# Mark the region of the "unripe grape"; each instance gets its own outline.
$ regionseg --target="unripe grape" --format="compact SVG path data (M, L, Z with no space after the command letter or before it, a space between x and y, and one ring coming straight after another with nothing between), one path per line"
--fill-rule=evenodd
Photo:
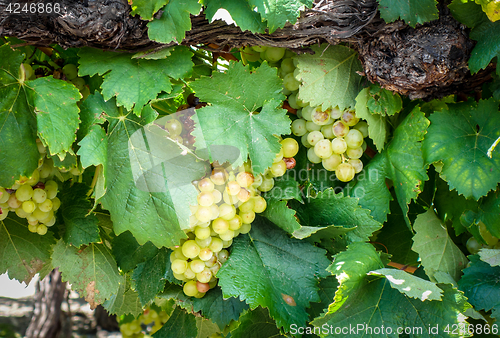
M226 232L219 234L219 236L223 242L226 241L232 240L235 236L235 232L232 230L227 230Z
M346 141L342 138L336 137L338 138L335 138L331 141L332 145L332 151L337 154L343 154L347 149L347 145Z
M228 251L224 249L225 250L221 250L217 255L218 261L222 264L224 264L227 260L229 256L229 252Z
M281 61L280 68L286 73L292 73L295 69L295 67L292 59L290 58L285 58Z
M321 126L311 121L307 121L306 124L306 130L309 132L315 131L319 131L321 130Z
M324 159L330 157L333 153L331 145L331 141L327 139L323 139L323 140L318 141L314 147L314 151L317 156L322 159Z
M335 133L334 135L332 125L324 125L320 130L322 134L323 134L325 138L329 139L333 139L335 137Z
M202 271L196 274L196 278L199 282L204 283L208 283L210 280L212 276L212 272L209 268L205 267Z
M254 204L254 206L253 211L256 213L261 213L266 210L267 204L267 203L265 199L261 196L257 196L253 198ZM239 209L242 211L244 211L240 209L242 208Z
M57 211L59 208L61 204L60 200L56 197L53 199L52 200L52 209L53 211Z
M280 142L282 146L283 152L283 156L288 158L296 156L299 150L299 146L296 140L292 138L285 138Z
M291 125L291 129L292 133L296 136L301 136L307 133L306 126L306 120L300 118L295 120L294 120Z
M193 240L187 240L182 246L182 254L188 258L195 258L199 253L201 249L200 248L197 243Z
M190 297L195 296L198 292L197 286L197 282L195 281L189 281L185 283L183 287L183 291L185 295Z
M33 195L33 190L31 186L26 184L21 186L16 190L15 195L18 201L23 202L31 199Z
M85 86L85 81L84 79L80 77L77 77L69 81L80 91L82 91Z
M364 139L363 141L363 136L361 132L359 130L355 129L351 129L348 133L344 138L349 148L357 148L362 146Z
M182 132L182 125L179 120L174 119L170 119L166 121L165 126L165 127L169 133L169 135L172 139L173 138L180 135Z
M285 48L277 47L267 47L267 48L264 52L264 59L270 62L274 62L278 61L284 57L285 53Z
M260 53L265 51L268 47L266 46L252 46L251 48Z
M186 260L176 259L171 263L171 270L176 274L182 274L186 271L188 267L188 263Z
M227 220L220 218L216 218L212 223L212 228L217 234L221 234L225 232L229 229L229 223Z
M58 186L56 182L52 180L48 180L50 181L45 182L45 186L44 190L45 190L47 194L47 198L51 199L55 198L57 194Z
M306 147L307 148L311 148L312 146L308 141L308 139L309 133L304 134L301 138L301 141L302 145Z
M319 163L323 160L321 158L317 156L314 150L314 148L309 148L307 152L307 156L308 160L312 163Z
M189 264L189 267L194 273L198 273L202 271L205 267L205 262L199 259L194 259L196 260L192 260Z
M240 216L238 215L237 215L230 220L229 221L229 229L234 231L239 229L240 228L242 224L242 220ZM240 209L241 211L241 208Z
M217 238L212 238L212 242L210 243L209 248L212 252L217 253L222 250L223 246L223 242L221 239Z
M255 62L259 60L260 58L260 53L254 50L253 48L249 47L245 47L240 51L242 58L243 58L249 62Z
M43 203L39 203L37 208L44 212L50 212L48 211L52 210L52 201L50 199L46 199Z
M274 177L280 177L284 175L286 171L286 164L283 160L279 161L281 162L275 163L271 166L270 170Z
M320 140L324 139L324 138L323 134L319 131L313 131L309 133L307 139L308 143L312 146L315 146Z
M36 232L40 235L44 235L46 234L48 229L47 228L44 224L39 224L38 226L37 224Z
M240 234L248 234L246 233L250 232L251 228L251 224L243 224L239 230Z
M355 170L353 166L351 164L347 163L341 163L337 168L335 171L336 176L340 181L344 182L348 182L352 180L354 178L355 174Z
M185 260L189 259L182 253L182 249L181 247L174 249L174 253L177 259Z
M297 104L297 93L299 92L297 92L290 94L288 97L288 103L293 109L297 109L297 110L301 108L302 107ZM283 77L287 75L288 73L284 74L283 73Z
M36 205L33 201L29 200L28 201L24 201L22 204L22 208L26 213L30 214L36 209Z
M71 81L72 80L78 77L78 71L76 65L72 64L66 64L62 69L63 74L65 75L67 79Z
M294 73L290 73L286 75L285 75L283 79L283 84L285 88L293 92L299 89L301 82L296 79L294 75Z
M202 228L198 227L197 226L194 230L194 232L196 236L196 238L198 238L202 240L207 238L211 236L210 235L211 231L209 227Z
M322 160L322 164L325 169L329 171L335 171L338 166L338 165L342 163L342 159L340 155L336 154L332 154L331 156Z
M312 112L314 109L314 107L308 106L307 106L302 109L302 118L307 121L312 121Z

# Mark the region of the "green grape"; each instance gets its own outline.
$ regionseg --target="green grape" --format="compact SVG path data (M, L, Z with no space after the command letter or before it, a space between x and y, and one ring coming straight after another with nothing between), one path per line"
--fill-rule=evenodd
M354 111L345 111L342 115L342 120L344 124L350 127L355 125L359 122L359 118L357 118Z
M28 226L28 230L33 233L36 233L37 232L38 224L38 223L34 224L29 224Z
M485 222L479 221L478 226L480 235L487 244L489 246L495 246L499 241L499 239L495 237L489 232L484 223Z
M346 151L346 154L349 158L354 159L358 159L362 156L363 152L363 151L362 147L354 148L350 148L348 147Z
M60 198L54 197L52 200L52 209L53 211L57 211L59 208L61 204L60 200L58 199Z
M347 149L347 145L346 141L342 138L336 137L331 141L332 145L332 151L337 154L343 154Z
M321 130L321 126L311 121L307 121L306 124L306 130L309 132L315 131L319 131Z
M189 259L182 253L182 248L180 247L178 248L177 248L173 251L175 255L177 258L178 259L185 260Z
M311 148L312 146L308 141L307 139L309 134L310 133L308 133L304 134L301 138L301 143L304 147L308 148Z
M219 203L222 199L222 194L219 190L215 189L212 192L212 193L214 197L214 204L215 204Z
M47 198L51 199L55 198L57 194L58 186L56 182L52 180L48 180L50 181L45 182L45 186L44 190L45 190L47 194Z
M205 248L209 246L212 240L212 237L210 236L207 238L202 240L197 237L195 239L196 243L201 247L199 248ZM206 228L209 229L211 233L211 229L210 228Z
M50 199L46 199L43 203L38 204L38 209L39 209L44 212L48 212L52 210L52 201Z
M228 251L224 249L225 250L221 250L217 255L218 261L222 264L224 264L227 260L229 256L229 252Z
M208 283L212 277L212 271L207 267L205 267L202 271L196 274L196 278L199 282L204 283ZM219 265L214 265L214 267L217 266Z
M228 175L227 171L222 167L218 167L214 168L210 177L211 181L216 185L222 185L227 181Z
M66 64L62 69L63 74L65 75L68 80L72 80L78 77L78 73L76 65L72 64Z
M322 159L315 154L314 148L309 148L307 152L307 156L308 160L312 163L318 163L322 162Z
M283 79L283 84L285 88L293 92L299 89L301 82L300 82L295 78L293 73L288 73L290 74L285 75Z
M270 168L270 170L274 177L280 177L284 175L287 169L285 161L281 160L280 162L276 163L273 164Z
M40 174L39 172L40 178L45 178L49 177L53 170L52 160L48 159L46 159L40 169Z
M235 196L229 195L227 191L224 191L223 195L223 199L224 203L231 205L238 203L238 199L237 196Z
M235 233L234 231L229 229L226 232L219 234L219 237L224 241L222 242L231 240L235 237Z
M204 207L208 207L212 205L214 202L214 194L213 196L212 192L200 192L197 197L198 204Z
M325 138L330 139L330 140L336 137L333 131L332 125L327 124L327 125L322 126L320 130L322 134L323 134Z
M281 62L280 68L281 68L284 73L292 73L295 69L295 67L292 59L290 58L284 58Z
M7 218L9 211L3 208L0 208L0 221L1 221Z
M179 274L183 274L186 270L188 267L188 263L186 260L176 259L171 263L171 269L174 273Z
M328 109L324 111L321 108L321 106L318 106L312 111L311 118L314 123L321 126L327 124L330 120L330 115L331 109Z
M31 186L32 186L38 183L40 178L40 175L38 169L35 169L31 176L25 183Z
M196 278L196 274L188 267L184 273L184 278L187 280L192 280Z
M208 178L204 178L198 182L198 187L201 192L212 192L214 189L214 183Z
M355 170L353 166L351 164L347 163L342 163L336 168L335 172L336 176L340 181L344 182L348 182L352 180L354 178L355 174Z
M221 234L228 230L229 228L229 221L221 218L216 218L212 223L212 228L217 234Z
M362 171L363 167L363 162L361 160L357 159L351 159L347 162L350 164L354 167L355 171L356 174Z
M239 229L243 223L241 217L238 215L237 215L230 220L229 221L229 229L234 231ZM238 209L241 211L241 208Z
M302 119L297 119L293 121L291 125L291 129L292 133L296 136L302 136L307 133L306 126L306 120Z
M78 77L71 80L69 81L80 91L82 91L84 89L85 85L85 80L82 78Z
M338 166L338 165L342 163L342 159L340 155L336 154L332 154L331 156L322 160L322 164L325 169L329 171L335 171Z
M278 61L283 58L283 57L285 53L285 48L275 47L267 47L267 48L264 52L264 59L270 62L274 62Z
M22 204L22 202L17 199L15 193L14 193L10 195L8 200L7 203L9 207L9 208L14 209L20 208Z
M0 187L0 204L6 203L9 199L10 195L3 187Z
M327 139L323 139L323 140L318 141L314 147L314 151L317 156L322 159L324 159L330 157L333 153L332 148L331 141Z
M264 178L261 184L258 188L258 190L263 191L261 192L266 192L271 190L274 186L274 179L272 178Z
M182 253L185 257L190 258L195 258L199 253L201 249L200 248L197 243L193 240L187 240L182 246Z
M236 181L241 187L246 188L250 187L253 184L254 180L254 175L248 172L240 172L236 177Z
M359 130L355 129L351 129L345 137L344 140L345 138L346 143L349 148L357 148L362 146L364 139L362 134Z
M346 125L341 121L338 121L334 123L332 127L333 134L337 137L345 137L349 131L349 127Z
M273 160L273 163L276 163L282 160L283 158L283 148L280 148L279 152L278 153Z
M189 281L185 283L183 287L183 291L185 295L191 297L191 296L195 296L198 292L196 281Z
M247 212L253 210L255 203L255 198L252 198L247 201L243 203L239 206L239 210L243 212Z
M366 121L360 121L352 128L359 130L362 134L364 139L365 138L368 136L369 133L368 130L368 125Z
M211 259L213 255L213 252L208 248L204 248L200 250L199 256L200 260L205 261L207 261Z
M251 194L247 189L243 188L241 188L237 196L239 202L243 203L247 201L251 198Z
M222 250L223 246L223 241L219 238L215 238L217 237L213 238L212 237L212 242L210 243L209 248L213 253L217 253Z
M307 139L308 143L312 146L315 146L320 140L324 139L324 138L323 134L319 131L313 131L309 133Z
M18 201L23 202L31 199L33 195L33 190L31 186L29 185L22 185L16 190L15 195Z
M80 91L82 96L82 100L86 100L90 94L90 90L88 86L84 86L82 90Z
M308 106L307 106L302 109L302 118L306 120L307 121L312 121L312 112L314 109L314 107Z
M245 213L240 213L239 216L241 217L243 225L244 224L248 224L252 223L255 219L255 213L254 211L250 211Z
M256 213L261 213L266 210L267 204L267 203L265 199L261 196L257 196L253 198L254 204L254 206L253 211Z
M251 228L251 224L244 223L239 230L240 234L248 234L246 233L250 232Z
M24 78L22 79L23 81L33 79L35 78L35 75L33 70L30 64L24 63L20 65L21 69L21 73L25 72L24 73Z
M202 228L198 227L195 227L194 231L196 238L201 239L201 240L209 238L210 236L211 231L209 227Z
M343 113L338 107L333 108L330 113L331 119L335 120L340 119Z
M283 156L287 158L293 157L297 154L299 150L299 146L296 140L292 138L285 138L280 142L283 150Z
M195 214L196 220L197 218L199 222L204 223L210 221L212 218L212 211L210 207L199 206L198 209Z
M469 252L470 253L474 255L475 254L477 254L482 247L482 246L474 237L470 237L466 243L466 247Z
M219 217L227 221L228 221L233 218L236 214L236 208L232 205L225 203L224 203L219 206L220 213L219 211Z
M255 62L259 60L260 58L260 52L255 51L253 48L249 47L245 47L240 51L242 58L243 59L247 60L249 62Z
M199 259L194 259L196 260L192 260L189 264L189 268L195 273L198 273L204 270L205 266L205 262Z
M182 132L182 126L181 122L176 119L171 118L173 119L168 119L165 124L165 127L169 133L170 137L173 138L179 136Z
M43 224L39 224L38 226L37 224L36 232L40 235L44 235L46 234L48 229L46 228L48 227Z
M288 96L288 100L287 100L290 107L297 110L301 108L302 107L297 104L297 95L296 97L297 92L293 93Z
M266 46L252 46L251 48L260 53L265 51L268 47Z
M225 190L229 195L234 196L238 194L241 188L241 186L235 181L229 181L226 186L226 188Z
M22 208L27 214L31 214L36 208L36 204L32 201L30 200L28 201L24 201L22 204Z
M22 207L15 209L15 212L18 217L22 218L26 218L31 215L30 214L26 212L22 209Z

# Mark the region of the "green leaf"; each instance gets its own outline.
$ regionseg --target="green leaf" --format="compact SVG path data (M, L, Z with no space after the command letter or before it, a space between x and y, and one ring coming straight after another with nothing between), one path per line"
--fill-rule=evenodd
M159 331L158 331L151 337L156 338L178 338L197 337L198 329L196 324L196 320L194 315L187 313L179 307L176 307L174 311L170 316L168 320Z
M267 199L267 205L266 210L261 215L266 218L273 223L282 229L290 234L292 234L301 228L301 226L298 222L296 216L296 211L289 208L286 201L282 201L275 199Z
M269 33L273 33L276 29L284 27L287 22L294 24L299 16L301 11L305 9L306 6L311 8L313 1L311 0L249 0L250 8L256 8L258 13L260 13L262 19L267 21L267 25L269 29Z
M297 211L297 216L303 226L320 227L327 227L332 226L350 229L355 228L347 233L348 242L361 242L368 241L371 235L382 227L380 223L373 219L369 211L360 207L357 199L347 196L345 198L342 192L336 194L331 188L319 193L314 197L309 196L305 203L301 204L295 201L290 201L290 206Z
M319 301L316 285L318 277L326 277L327 273L325 269L329 262L324 255L325 251L302 241L291 239L281 230L261 217L258 216L252 225L252 230L248 235L240 236L234 239L231 254L228 260L220 269L217 276L225 297L230 296L239 297L247 302L252 309L260 305L267 308L279 327L284 327L287 331L292 323L303 327L308 319L305 310L311 302Z
M74 85L68 83L62 80L55 79L51 76L46 77L42 77L32 81L28 81L27 85L34 91L33 98L37 120L38 130L39 137L47 144L51 155L59 154L60 156L70 150L71 146L76 138L76 133L79 123L79 109L76 103L80 100L81 95Z
M484 248L479 251L479 253L480 259L488 264L493 267L500 266L500 249L492 249Z
M483 22L479 24L471 30L469 37L472 39L478 41L471 53L468 63L471 73L476 73L481 69L485 69L492 60L494 58L500 56L500 39L497 33L500 26L500 22L492 22L486 18L485 18Z
M370 272L369 275L380 275L385 277L390 283L391 287L399 291L409 297L418 299L422 301L429 300L441 300L443 292L436 284L425 280L410 274L403 270L384 268L382 269L378 269Z
M456 189L458 193L468 198L472 197L478 200L481 196L485 196L490 190L495 189L500 180L500 153L494 151L492 159L488 157L486 153L491 144L500 136L500 116L498 112L498 102L491 100L482 100L478 103L471 101L448 105L448 109L435 113L430 116L431 123L424 141L422 149L426 163L433 163L441 160L444 164L441 174L448 183L451 189Z
M272 318L271 318L267 309L258 306L255 310L249 311L240 318L240 324L235 330L231 331L231 338L265 338L284 337L280 334L280 330L276 326L276 324Z
M311 318L318 317L328 310L328 306L334 301L335 294L338 288L339 284L335 276L329 276L321 280L318 286L319 290L318 291L321 301L318 303L311 303L310 309L308 311Z
M185 37L185 32L191 30L191 21L190 16L191 14L195 15L199 14L202 6L198 2L198 0L170 0L167 5L163 9L163 13L160 19L156 19L148 23L148 35L151 40L166 44L172 42L180 44Z
M283 176L274 178L275 183L273 189L269 192L265 194L265 199L284 200L295 199L302 202L302 192L298 182L295 179L288 169L287 171Z
M139 115L142 109L150 100L155 99L161 91L170 92L172 88L170 78L178 79L184 77L192 70L191 53L186 47L178 46L167 59L157 60L133 59L131 55L126 53L108 52L87 48L81 49L79 53L80 59L79 76L99 74L103 75L104 81L101 87L104 99L108 100L116 95L116 104L121 105Z
M487 19L486 15L482 10L480 5L477 4L473 1L454 0L448 6L454 18L468 27L472 28L476 26Z
M80 123L77 134L77 139L80 140L84 138L90 131L92 127L96 124L101 124L105 122L105 116L107 111L117 111L116 101L114 98L107 101L105 101L100 92L96 92L93 94L88 96L80 105ZM116 116L116 113L112 114Z
M282 93L282 80L277 76L276 68L272 68L264 64L257 69L253 71L239 63L231 62L226 73L216 73L210 78L204 77L199 79L191 84L200 100L208 102L212 104L197 111L199 123L195 128L196 141L195 146L202 148L208 147L211 151L211 160L223 163L230 160L229 151L215 153L212 147L216 145L224 145L238 148L241 156L234 162L235 166L241 165L250 155L254 174L261 173L273 163L273 159L280 149L280 143L275 135L290 134L290 122L285 110L278 107L285 98ZM256 111L262 106L261 112Z
M154 299L156 295L165 287L167 271L170 265L170 253L167 248L163 248L158 250L155 256L147 260L143 263L138 264L133 274L132 278L135 283L135 288L138 293L141 304L144 306Z
M469 303L473 305L476 310L484 310L486 311L493 310L492 318L500 318L500 288L498 282L498 277L500 274L500 267L498 266L493 267L486 263L480 260L478 255L470 255L470 266L464 269L464 274L458 283L460 289L468 299Z
M417 23L420 24L438 19L437 0L378 0L379 4L380 15L387 23L395 21L400 18L412 27L415 27Z
M151 20L156 12L169 2L169 0L134 0L131 3L132 10L130 13L130 15L134 16L138 14L144 20Z
M92 309L101 304L107 299L109 299L118 292L122 278L119 273L116 263L109 249L103 244L92 243L88 246L80 250L73 246L65 244L63 240L59 240L55 246L52 258L54 267L58 267L62 274L63 280L68 282L72 285L72 289L80 293L90 305Z
M79 248L83 245L87 245L93 242L99 242L100 240L98 224L98 220L94 213L89 212L92 208L92 203L86 198L89 187L81 183L73 183L73 185L65 184L59 197L61 201L60 213L65 226L65 230L63 237L65 242Z
M323 44L320 46L312 46L311 49L316 53L312 55L306 53L297 56L299 73L298 77L303 81L299 89L299 98L305 102L312 106L322 106L323 111L337 106L341 110L355 106L355 99L360 90L360 86L361 76L356 73L362 71L357 52L347 47L340 45L331 45Z
M80 156L80 160L83 168L87 168L92 165L97 166L101 164L105 165L107 162L107 147L108 141L106 133L104 129L99 125L95 125L91 127L89 133L77 144L81 147L76 154ZM107 170L107 166L104 166L104 175L106 175Z
M50 258L52 249L51 246L56 242L50 230L46 235L41 236L36 233L31 233L25 224L26 220L18 218L12 211L6 219L0 222L0 274L8 272L9 278L25 282L27 286L32 278L40 271L48 267L51 263Z
M197 312L201 311L202 315L217 324L219 328L223 328L229 324L233 320L238 321L241 313L248 309L248 305L237 298L231 297L227 298L223 298L222 291L218 286L216 288L209 290L204 297L198 299L194 298L192 299L193 305L193 311Z
M379 84L372 84L369 88L369 98L367 103L367 107L371 112L373 114L379 114L385 116L391 116L401 111L403 107L403 103L401 98L398 93L389 91L389 90L381 88Z
M500 192L497 188L497 191L490 193L487 197L483 199L481 204L479 206L479 218L485 225L488 231L495 237L500 238L500 198L499 196Z
M385 145L388 133L387 126L386 117L378 114L374 115L368 109L367 105L370 97L369 92L369 88L365 88L361 90L356 98L356 104L355 106L356 116L367 121L368 125L368 133L370 138L373 142L379 152L383 150Z
M459 248L454 243L432 209L429 209L426 213L418 215L413 227L416 233L414 237L414 244L411 249L420 255L421 262L429 278L433 281L433 276L437 271L441 271L449 273L458 282L462 271L468 263L467 259Z
M116 294L112 295L109 300L106 300L103 305L107 312L119 316L130 314L136 317L143 313L143 309L139 299L138 293L131 289L131 284L128 276L124 276L121 281L119 288Z
M138 264L150 259L157 255L158 248L150 242L148 242L141 246L134 237L130 231L126 231L113 239L113 243L112 250L114 255L121 270L125 271L129 271L135 268Z
M253 33L265 33L266 23L262 19L260 14L252 9L252 7L247 0L210 0L205 2L206 8L204 12L207 18L211 23L214 19L213 18L218 10L222 8L228 11L235 22L241 29L243 31L249 30Z
M220 330L218 326L214 323L209 320L202 317L196 317L196 325L198 332L196 338L203 338L210 337L214 334L220 333Z
M24 57L19 51L14 51L9 44L4 44L0 49L0 58L2 62L0 66L0 157L0 186L5 187L9 187L13 185L16 179L20 176L30 176L37 167L39 156L36 143L36 120L33 111L33 105L28 94L25 86L19 83L19 69ZM23 153L23 157L18 155Z
M191 182L194 178L198 179L205 174L205 167L191 154L181 155L183 149L165 137L165 132L160 133L158 127L152 124L142 129L156 118L156 114L151 108L147 107L143 110L141 119L125 111L116 116L107 116L110 123L108 128L107 191L101 201L104 208L110 211L116 235L129 230L141 245L149 241L158 247L178 245L179 240L186 237L181 225L186 226L190 212L189 205L195 203L197 192ZM148 143L153 147L148 149Z
M389 205L392 197L385 183L386 178L392 180L399 205L403 211L406 223L409 227L408 210L408 205L412 199L416 199L420 191L421 184L428 179L424 165L420 141L422 141L429 123L417 106L401 123L394 132L394 137L385 150L373 158L365 168L363 172L357 175L357 179L350 191L355 197L359 197L359 203L363 208L371 210L373 218L380 222L385 222L389 209Z

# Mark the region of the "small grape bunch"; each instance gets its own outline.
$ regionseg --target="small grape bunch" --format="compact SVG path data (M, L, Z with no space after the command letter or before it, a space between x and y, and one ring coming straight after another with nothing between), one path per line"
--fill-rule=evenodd
M148 337L156 332L161 329L164 324L168 321L169 315L164 311L158 308L154 309L149 307L144 310L144 312L135 319L131 321L124 322L120 322L120 330L122 334L123 338L131 338Z

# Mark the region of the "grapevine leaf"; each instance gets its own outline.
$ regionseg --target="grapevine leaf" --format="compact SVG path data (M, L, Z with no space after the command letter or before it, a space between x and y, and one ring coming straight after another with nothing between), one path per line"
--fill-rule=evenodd
M312 106L322 106L323 111L337 106L341 110L355 106L355 99L360 90L360 86L361 76L356 72L361 72L362 68L357 56L357 52L347 47L340 45L324 45L310 47L316 54L302 54L297 56L299 73L298 77L303 81L299 89L299 98L303 101L308 103Z
M391 286L407 296L411 298L421 299L421 301L430 300L441 300L443 294L443 290L439 288L436 284L425 280L410 274L403 270L384 268L382 269L378 269L370 272L369 275L380 275L385 277L389 281Z
M295 199L302 202L302 192L297 181L293 177L288 170L283 176L274 178L275 181L273 189L265 195L266 198L271 199L280 200L284 200Z
M480 260L478 254L469 256L470 262L470 266L463 270L464 274L458 283L460 289L468 299L469 303L473 305L475 310L484 310L486 311L493 310L492 318L500 318L500 288L498 278L500 274L500 267L498 266L493 267L487 263Z
M432 209L429 209L426 213L418 215L414 225L415 234L412 249L420 255L421 262L427 275L432 281L434 272L441 271L449 273L456 281L459 280L462 270L468 263L467 259L459 248L454 243Z
M500 238L500 195L499 197L500 192L498 190L489 194L482 202L479 206L479 218L485 225L488 231L495 237Z
M290 206L297 211L297 216L303 226L321 226L325 227L332 226L340 227L348 229L355 228L347 233L348 242L361 242L368 241L370 236L377 230L383 226L371 216L369 210L363 209L358 205L358 200L348 196L344 197L342 192L336 194L334 190L330 188L322 192L320 192L314 197L310 196L303 205L295 201L290 201Z
M370 138L373 142L379 152L381 152L384 148L388 133L387 126L386 118L384 116L377 114L371 114L367 106L369 98L369 88L364 88L366 89L361 90L356 99L355 112L356 110L356 116L367 121L368 125L368 133Z
M195 316L186 312L179 307L176 307L172 314L170 316L168 320L161 329L156 332L152 337L155 338L176 338L197 337L198 331Z
M492 60L494 58L500 56L500 38L496 33L500 27L500 22L492 22L486 18L483 22L472 29L470 34L470 38L477 41L477 43L471 53L468 63L471 73L476 73L481 69L485 69Z
M372 84L369 88L369 98L367 103L367 107L371 112L373 114L379 114L385 116L391 116L399 112L403 107L403 103L401 98L398 93L389 91L389 90L381 88L379 84Z
M167 248L163 248L158 250L155 256L142 263L138 264L132 276L135 283L135 288L137 291L142 305L144 306L154 299L156 295L165 287L167 270L169 270L170 262L169 260L170 254Z
M334 300L335 294L338 288L339 284L335 276L329 276L321 280L318 286L319 290L318 291L321 301L318 303L311 303L311 307L308 311L312 318L318 317L323 314L328 307Z
M108 52L87 48L81 49L79 53L80 59L79 73L81 76L98 74L103 75L104 81L101 87L104 99L108 100L115 95L117 104L121 105L139 115L144 105L149 101L156 98L161 91L170 92L172 88L170 78L179 79L191 72L193 64L191 60L192 53L186 47L178 46L168 58L160 60L133 59L130 54L113 52Z
M129 271L135 268L138 264L150 259L157 255L159 249L150 242L145 243L143 246L139 245L130 231L126 231L113 239L113 243L112 250L114 255L121 270L125 271Z
M196 325L198 332L196 338L203 338L210 337L214 334L220 333L220 330L218 326L214 323L209 320L202 317L196 317Z
M92 165L98 166L98 165L106 163L107 153L107 137L106 133L102 127L98 125L93 125L89 132L78 144L80 148L77 153L80 157L81 163L83 168L86 168ZM106 166L103 173L106 175Z
M71 147L76 138L76 133L79 123L79 109L76 103L80 100L81 95L76 87L62 80L54 79L51 75L27 82L27 85L34 91L33 98L37 118L38 132L40 137L48 147L51 155L66 153Z
M267 21L267 25L269 29L269 33L273 33L276 29L281 28L288 22L294 24L299 16L301 11L304 10L306 6L310 8L313 2L312 0L249 0L250 8L256 8L258 13L260 13L262 19Z
M231 331L231 338L265 338L284 337L280 334L280 330L276 327L276 323L274 321L270 316L268 310L259 306L255 310L249 311L240 318L240 324L235 330Z
M492 158L488 157L486 153L491 144L500 136L498 107L498 103L492 99L488 100L482 100L477 103L471 101L448 105L448 109L430 115L431 124L423 144L423 152L426 163L431 163L442 160L444 165L441 172L451 189L456 189L458 193L468 198L472 197L478 200L481 196L485 196L489 190L494 189L500 181L500 153L494 152Z
M68 282L72 285L72 289L80 293L90 305L92 309L117 293L122 279L120 275L115 261L109 249L103 244L92 243L88 246L80 250L73 246L65 244L63 240L59 240L55 246L52 258L54 267L58 267L62 274L63 280Z
M218 287L208 291L203 298L195 298L192 300L193 304L193 312L201 312L204 317L209 319L218 325L218 327L223 328L231 322L231 320L238 321L241 313L248 309L248 305L237 298L231 297L225 299L222 294L222 290Z
M199 79L191 84L200 100L208 102L212 104L197 111L199 122L194 131L197 137L195 145L211 148L215 145L224 145L238 148L241 155L234 165L239 166L250 156L254 174L261 173L273 163L273 159L280 149L279 140L273 135L290 134L290 121L286 114L286 110L277 108L283 99L281 79L277 76L276 69L264 64L250 73L250 68L233 62L226 73L215 73L212 78L204 77ZM222 163L228 160L226 151L215 155L212 151L210 160ZM260 113L255 111L262 106Z
M400 18L412 27L414 27L418 24L423 24L423 23L438 19L437 0L378 0L379 4L380 15L387 23L395 21Z
M34 116L32 104L26 91L26 87L20 84L19 80L20 74L19 67L23 60L24 56L18 51L12 50L10 44L4 44L0 49L0 58L2 62L0 66L0 166L0 186L5 187L10 187L20 175L29 177L37 167L39 155L35 141L36 137L36 120Z
M132 10L130 13L130 15L134 16L138 14L144 20L151 20L154 14L169 2L169 0L133 0L132 6Z
M103 307L107 310L108 313L113 314L120 316L130 314L136 317L143 313L143 309L139 299L138 293L131 289L131 284L129 279L126 275L120 282L120 285L117 293L113 295L107 300L103 303Z
M490 266L495 267L500 266L500 249L492 249L484 248L479 251L479 253L480 259L485 262L489 264Z
M191 181L205 175L205 168L191 154L181 155L183 150L175 143L165 137L165 133L154 133L160 129L153 124L141 129L156 118L156 113L148 106L143 110L141 119L125 111L117 116L107 116L110 123L108 130L108 156L107 192L101 201L104 208L110 211L116 235L129 230L141 245L150 240L157 247L178 245L180 239L186 237L179 224L187 223L190 212L189 205L195 203L197 192ZM166 171L162 172L163 164Z
M260 305L267 308L279 327L283 327L287 330L292 323L303 327L308 319L305 310L310 302L319 301L316 285L318 277L327 277L325 269L329 262L325 256L325 251L305 242L289 238L284 232L263 218L257 217L249 234L235 238L232 246L232 250L228 260L221 268L217 274L224 296L234 296L246 301L253 309ZM241 271L247 271L243 275Z
M206 5L204 12L209 21L213 21L213 18L218 10L222 8L228 11L235 22L241 29L243 31L249 30L253 33L264 33L265 31L266 25L261 18L259 13L254 11L247 0L208 0L210 1L205 1Z
M296 215L296 211L289 208L286 201L282 201L274 199L267 199L267 205L266 210L261 214L266 218L273 223L282 229L290 234L292 234L301 228L301 225L297 221Z
M441 301L423 301L407 297L391 287L386 279L372 281L366 280L352 291L349 298L340 309L331 310L323 317L317 318L312 322L314 326L321 328L325 326L332 328L325 337L358 337L362 336L368 338L397 336L398 328L412 328L410 337L433 338L437 337L446 338L463 336L458 334L449 334L442 332L439 328L450 327L459 327L467 324L462 314L469 306L464 295L448 284L440 284L439 286L443 291L443 297ZM334 328L345 328L349 329L342 332L335 332ZM384 334L379 330L384 326Z
M100 93L96 91L94 94L90 95L81 103L80 108L80 120L81 120L77 134L77 139L80 140L84 138L90 131L91 128L96 124L101 124L105 122L105 116L107 111L117 111L116 101L114 98L107 101L106 102Z
M191 23L190 14L196 15L200 13L201 7L197 0L170 0L167 5L163 9L163 13L160 19L156 19L148 23L148 35L150 39L158 42L167 44L173 41L179 44L185 37L185 32L191 30Z
M59 197L61 201L60 213L64 222L65 230L63 237L65 242L79 248L83 245L87 245L93 242L100 242L98 223L98 219L94 214L89 212L92 208L91 202L86 198L86 194L89 188L85 184L79 183L75 183L71 186L66 183Z
M56 242L51 232L43 236L30 232L25 224L26 221L18 218L12 211L8 217L0 222L0 274L7 272L10 278L27 283L28 285L31 280L40 270L45 269L50 265L51 246Z
M486 18L484 13L481 8L481 6L472 1L453 0L448 6L454 18L468 27L473 28L484 21Z
M370 210L374 219L384 223L390 210L389 205L392 197L385 183L386 178L392 180L399 205L403 211L406 223L409 227L408 210L408 204L419 195L421 184L428 179L424 165L420 141L424 138L429 122L417 106L403 121L396 129L392 140L384 151L376 156L370 162L359 175L351 190L354 196L359 197L359 204L364 208Z

